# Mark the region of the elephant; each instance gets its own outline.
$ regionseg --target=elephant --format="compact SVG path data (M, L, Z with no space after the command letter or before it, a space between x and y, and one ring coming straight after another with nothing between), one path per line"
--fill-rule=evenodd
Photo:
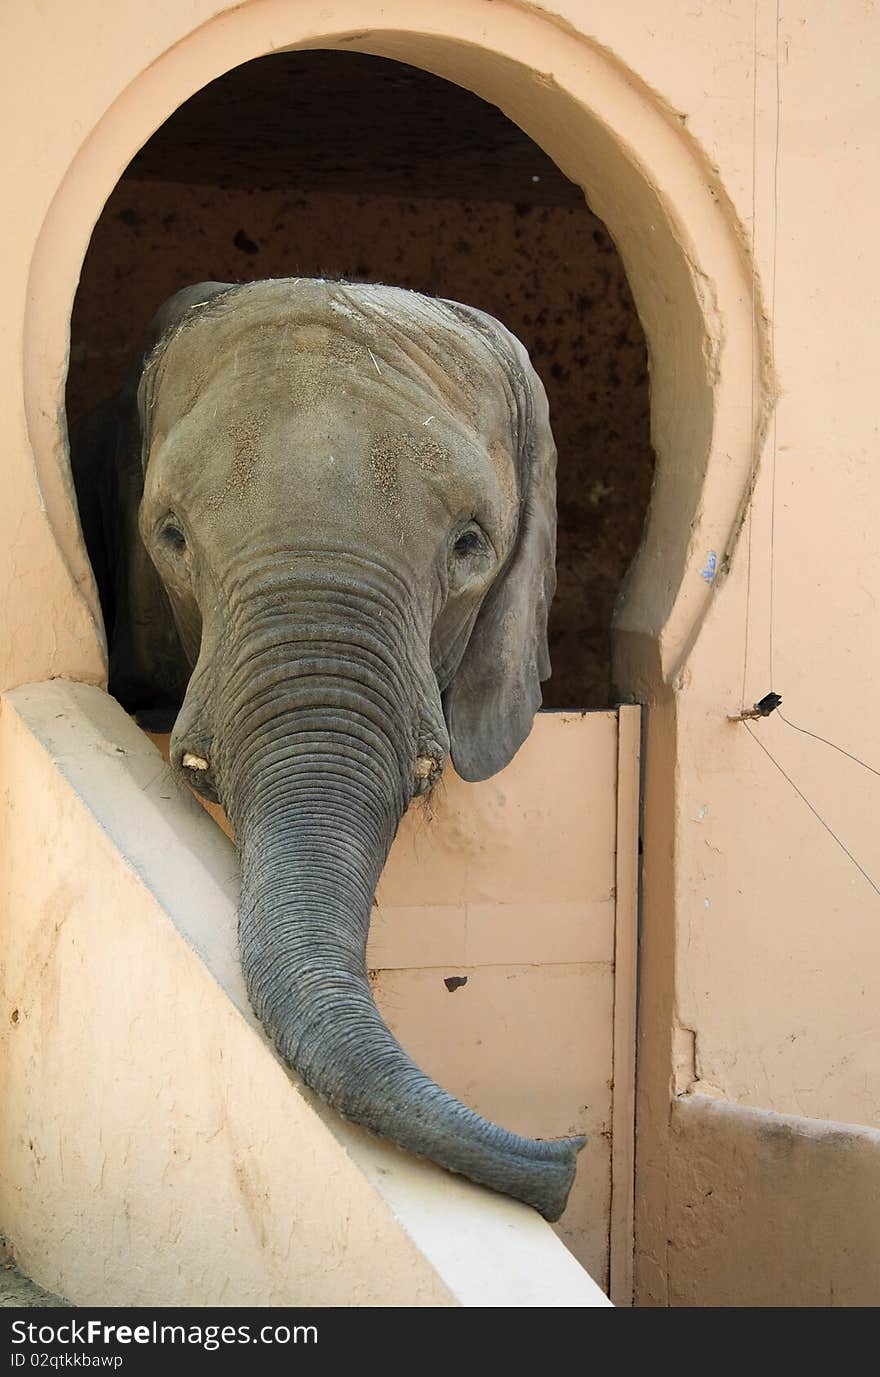
M159 310L126 385L80 427L72 448L75 487L104 612L109 651L109 690L143 723L173 720L169 759L179 778L227 810L240 854L239 947L250 1001L282 1058L332 1109L416 1155L531 1205L552 1222L565 1208L583 1138L534 1140L508 1132L467 1108L418 1069L384 1024L371 995L364 956L375 889L400 820L413 799L435 789L449 758L464 781L480 781L503 769L528 735L548 673L547 613L555 588L555 452L545 392L522 343L496 319L472 307L391 286L315 279L277 279L243 284L206 282L181 290Z

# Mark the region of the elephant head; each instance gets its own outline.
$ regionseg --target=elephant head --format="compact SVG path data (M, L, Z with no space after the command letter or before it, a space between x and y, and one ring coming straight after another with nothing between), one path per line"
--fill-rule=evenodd
M250 1000L283 1058L331 1107L399 1145L558 1218L564 1208L582 1139L539 1141L520 1137L482 1119L431 1081L400 1048L373 1005L364 954L375 889L400 819L413 797L435 786L449 757L465 780L484 780L508 763L529 731L548 669L545 621L555 582L555 454L543 389L520 342L492 317L458 304L386 286L277 279L242 286L208 283L179 294L165 308L116 414L115 499L105 508L104 529L120 572L105 592L111 644L111 688L131 710L172 700L186 687L171 739L171 764L200 793L224 803L241 855L240 949Z

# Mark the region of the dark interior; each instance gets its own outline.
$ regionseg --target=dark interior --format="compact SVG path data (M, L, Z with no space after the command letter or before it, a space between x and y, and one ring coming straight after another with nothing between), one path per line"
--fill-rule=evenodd
M119 386L155 307L179 287L203 279L241 281L280 276L319 276L382 281L464 301L495 314L523 340L547 389L558 450L558 591L551 618L552 679L545 686L545 707L604 707L612 701L609 624L624 574L640 542L653 474L646 347L620 259L604 225L590 211L581 192L517 126L469 91L413 67L351 52L308 51L273 55L246 64L201 90L163 125L131 162L102 211L85 260L73 314L67 406L71 424Z

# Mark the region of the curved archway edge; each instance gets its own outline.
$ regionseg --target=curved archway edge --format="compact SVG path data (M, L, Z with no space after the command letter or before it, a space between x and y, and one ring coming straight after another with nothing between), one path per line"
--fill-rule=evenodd
M643 544L629 574L617 617L618 687L639 697L672 677L688 651L726 566L749 487L771 393L769 350L755 305L755 282L739 227L706 158L660 101L602 49L527 6L495 3L490 36L478 7L461 0L437 7L404 0L256 1L219 14L184 37L122 90L81 146L50 206L32 259L25 326L25 406L36 471L49 522L71 576L89 603L95 627L95 658L102 656L97 600L73 505L63 417L70 316L82 262L100 210L133 155L174 110L197 90L239 64L280 49L337 47L408 62L465 87L504 110L577 183L605 222L623 259L648 343L652 385L652 435L658 469Z

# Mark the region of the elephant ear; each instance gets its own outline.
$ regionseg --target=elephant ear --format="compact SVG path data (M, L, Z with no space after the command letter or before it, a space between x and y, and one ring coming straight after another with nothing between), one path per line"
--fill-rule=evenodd
M192 312L235 289L235 284L206 281L179 290L162 305L153 317L144 340L137 364L130 377L127 390L134 404L134 418L138 427L137 444L139 466L145 471L149 451L150 425L156 391L161 372L160 366L168 345L176 335L192 318Z
M144 467L149 441L149 412L142 409L144 380L155 375L155 365L168 341L196 309L230 289L230 284L207 282L184 288L166 301L153 317L129 377L117 395L84 420L71 442L75 481L80 509L98 514L82 523L98 580L108 642L110 690L129 711L157 711L174 716L175 705L181 700L189 675L165 590L140 537L137 518L143 491Z
M477 329L504 367L515 404L513 447L519 499L519 521L515 543L507 561L482 603L462 659L443 699L453 763L460 777L472 782L488 778L506 766L527 737L542 699L540 684L551 676L546 621L556 586L556 453L545 390L521 342L489 315L457 306L455 311Z

